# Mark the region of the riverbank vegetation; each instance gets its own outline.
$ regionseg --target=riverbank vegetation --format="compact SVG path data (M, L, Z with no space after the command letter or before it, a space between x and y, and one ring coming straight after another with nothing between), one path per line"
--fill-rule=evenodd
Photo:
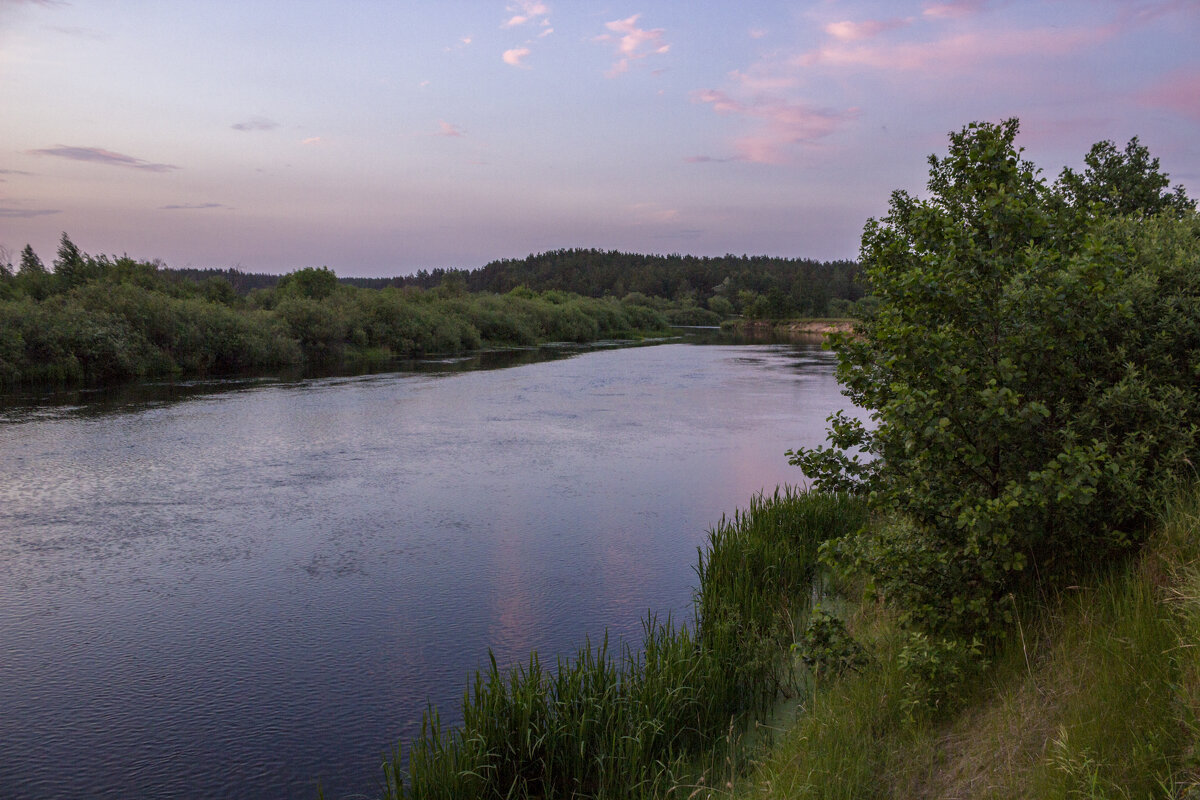
M865 522L865 503L847 496L786 491L752 501L748 510L714 527L699 563L695 618L688 626L650 619L637 652L626 646L614 655L607 642L586 645L572 658L544 666L534 653L525 665L502 671L493 660L489 668L477 674L463 701L462 725L443 729L436 709L427 712L417 741L384 765L388 798L657 797L725 783L732 777L747 717L769 710L780 693L799 692L793 667L797 620L805 619L811 599L819 545L828 538L850 533Z
M814 481L813 492L757 501L749 513L714 530L700 565L694 631L648 625L645 656L586 648L573 660L481 675L466 698L464 727L442 732L431 717L404 774L400 758L386 765L391 797L870 797L1191 797L1200 791L1200 537L1200 489L1193 488L1200 421L1200 216L1135 138L1123 151L1104 141L1089 152L1083 173L1067 169L1050 185L1014 144L1019 124L1011 121L971 125L951 136L948 156L932 157L927 200L895 192L888 215L865 226L861 263L874 300L854 332L833 333L840 380L870 423L840 413L831 418L830 444L789 453ZM798 699L773 745L745 736L782 697ZM837 513L764 523L784 507L821 508L832 502ZM760 543L740 550L741 530L757 530Z
M1016 119L998 125L974 124L951 136L948 156L932 157L927 200L896 192L888 215L865 226L862 262L878 306L851 334L834 335L840 378L850 399L871 415L871 427L841 415L832 419L831 446L795 451L792 458L826 491L846 491L868 498L873 524L827 545L821 557L858 602L846 628L873 666L868 680L846 675L820 688L746 796L798 797L1178 797L1197 788L1198 676L1193 608L1197 492L1177 497L1194 476L1200 413L1200 218L1181 188L1171 191L1157 163L1134 138L1123 151L1104 141L1090 150L1082 174L1068 169L1049 185L1015 145Z
M630 338L665 334L670 324L658 310L635 302L590 298L559 291L536 292L521 288L502 294L408 288L375 290L342 285L330 269L303 269L283 277L275 287L240 295L223 278L211 277L200 283L179 279L157 264L83 254L64 233L52 271L27 246L17 271L0 270L0 387L101 384L138 379L242 373L284 367L319 368L350 363L386 363L395 357L460 352L488 347L529 346L548 341L586 342L608 338Z

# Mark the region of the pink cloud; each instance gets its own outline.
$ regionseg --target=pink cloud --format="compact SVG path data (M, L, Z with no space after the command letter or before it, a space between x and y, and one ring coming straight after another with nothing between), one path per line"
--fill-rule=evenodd
M545 19L549 12L548 6L537 0L518 0L505 8L513 15L501 27L508 28L520 26L540 18L540 22L544 25L549 21Z
M457 138L466 135L457 126L443 120L439 120L439 131L437 135L444 137Z
M1183 116L1200 121L1200 72L1191 72L1179 71L1165 77L1138 95L1138 100L1146 106L1171 110Z
M777 70L760 67L753 67L746 71L736 70L729 73L729 77L735 81L742 87L752 91L775 90L796 86L799 81L795 75L781 73Z
M517 67L525 66L521 61L531 53L529 47L519 47L506 50L502 55L502 60L507 64Z
M1111 28L1035 29L963 33L936 40L923 42L853 44L840 41L827 44L794 59L792 64L802 67L821 65L836 67L862 67L902 71L978 69L985 61L1033 56L1060 56L1110 39L1116 31Z
M834 133L857 116L859 110L851 108L841 112L816 108L802 102L776 97L760 96L748 101L742 101L718 90L706 89L693 94L694 101L710 104L718 114L740 116L756 121L759 127L755 132L735 139L734 146L740 160L756 163L785 163L789 161L789 150L796 145L812 145ZM694 162L720 160L702 156L689 159Z
M841 41L853 41L871 38L887 31L904 27L910 24L910 20L895 18L888 20L868 20L863 22L843 21L830 23L825 26L825 30L828 34Z
M660 28L646 30L636 26L641 14L635 14L625 19L608 22L604 26L613 33L598 36L595 41L614 42L619 56L607 73L608 77L614 77L627 71L633 61L655 54L666 54L671 46L663 41L665 30Z

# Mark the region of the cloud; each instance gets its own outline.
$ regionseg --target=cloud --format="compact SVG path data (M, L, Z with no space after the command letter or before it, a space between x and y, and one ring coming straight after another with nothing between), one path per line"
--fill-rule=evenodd
M230 127L234 130L246 132L257 131L266 131L278 128L280 124L272 120L262 117L256 116L242 122L235 123Z
M614 42L619 56L606 75L613 78L627 71L633 61L655 54L666 54L671 46L663 41L664 29L643 29L636 26L641 14L635 14L625 19L608 22L604 25L611 33L596 37L597 42Z
M74 26L47 26L49 30L68 36L83 39L94 41L107 41L111 38L105 33L92 29Z
M180 169L174 165L149 162L141 159L95 147L84 147L59 145L55 147L25 151L29 154L59 157L71 160L125 167L152 172L164 172Z
M1163 78L1147 89L1138 94L1137 100L1147 107L1167 109L1200 122L1200 72L1177 71Z
M26 209L6 207L0 207L0 218L30 218L61 213L61 210L55 209Z
M34 174L26 171L9 169L0 169L0 174L11 175L30 176Z
M729 77L736 81L742 88L754 91L775 90L793 87L799 83L798 78L793 74L786 74L773 69L756 66L747 71L735 70L729 73Z
M502 60L507 64L517 67L526 66L521 61L531 53L529 47L519 47L506 50L502 55Z
M841 41L854 41L875 37L884 32L904 27L910 24L909 20L897 18L887 20L869 20L861 22L843 21L830 23L825 26L826 33Z
M532 22L538 22L544 26L548 24L547 16L550 9L543 3L536 0L517 0L505 8L513 15L501 27L506 28L517 27Z
M229 207L220 203L203 203L201 204L172 204L161 206L159 210L196 210L219 209L228 209Z
M733 157L716 157L705 155L696 155L683 158L686 163L726 163L743 160L742 159Z
M922 12L924 16L936 19L953 19L962 18L977 13L985 7L985 0L940 0L936 2L926 2Z
M995 30L962 33L928 41L911 41L896 43L857 43L845 41L831 42L793 59L793 66L863 67L889 71L935 71L941 73L964 70L978 70L988 61L1036 56L1040 57L1064 55L1084 47L1096 45L1112 37L1117 32L1114 27L1098 28L1048 28Z
M306 145L316 145L322 143L322 137L318 136L313 136L301 140L299 144Z
M465 135L457 126L440 119L438 136L454 138L461 137Z
M797 145L812 145L833 134L858 115L858 110L853 108L841 111L817 108L797 100L761 94L748 101L740 100L723 91L707 89L693 93L694 101L709 104L718 114L744 117L757 123L757 130L734 141L737 159L753 163L780 164L790 161L789 151ZM719 160L710 157L700 156L688 160L694 163Z
M750 38L755 39L759 39L764 38L769 33L766 29L757 28L749 30L748 34Z

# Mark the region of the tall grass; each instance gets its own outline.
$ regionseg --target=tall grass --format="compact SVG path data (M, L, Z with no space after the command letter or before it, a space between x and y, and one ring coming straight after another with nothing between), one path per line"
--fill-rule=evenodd
M991 655L992 664L966 692L953 714L908 720L901 700L904 678L896 657L904 639L894 611L872 602L858 604L850 628L874 653L872 670L820 684L790 728L751 778L739 785L733 797L782 800L856 798L1045 798L1049 800L1200 797L1200 536L1200 490L1191 489L1166 511L1160 528L1140 555L1050 596L1018 598L1021 622Z
M488 668L478 673L464 697L461 726L446 728L433 708L424 715L421 734L410 746L406 770L401 752L383 765L388 798L616 798L689 795L706 762L715 760L744 716L767 708L787 682L794 619L810 604L818 544L864 524L863 504L845 497L788 490L754 498L748 509L714 527L699 560L695 619L690 627L649 618L640 652L625 646L614 656L607 640L582 646L573 659L559 658L551 670L534 654L520 668L501 670L493 657Z

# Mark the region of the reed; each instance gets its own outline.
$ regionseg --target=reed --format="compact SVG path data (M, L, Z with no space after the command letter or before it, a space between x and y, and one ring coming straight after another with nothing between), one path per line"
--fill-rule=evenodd
M787 489L753 499L748 509L714 527L698 561L695 619L690 626L648 618L641 650L624 646L614 654L606 637L597 643L586 642L572 659L559 658L551 669L533 652L527 663L506 671L492 657L465 693L460 726L445 728L436 709L425 712L421 733L410 746L406 769L401 751L383 764L387 798L588 798L688 796L718 767L735 763L736 731L748 716L766 709L790 681L792 625L810 603L820 542L863 525L865 512L860 501Z

